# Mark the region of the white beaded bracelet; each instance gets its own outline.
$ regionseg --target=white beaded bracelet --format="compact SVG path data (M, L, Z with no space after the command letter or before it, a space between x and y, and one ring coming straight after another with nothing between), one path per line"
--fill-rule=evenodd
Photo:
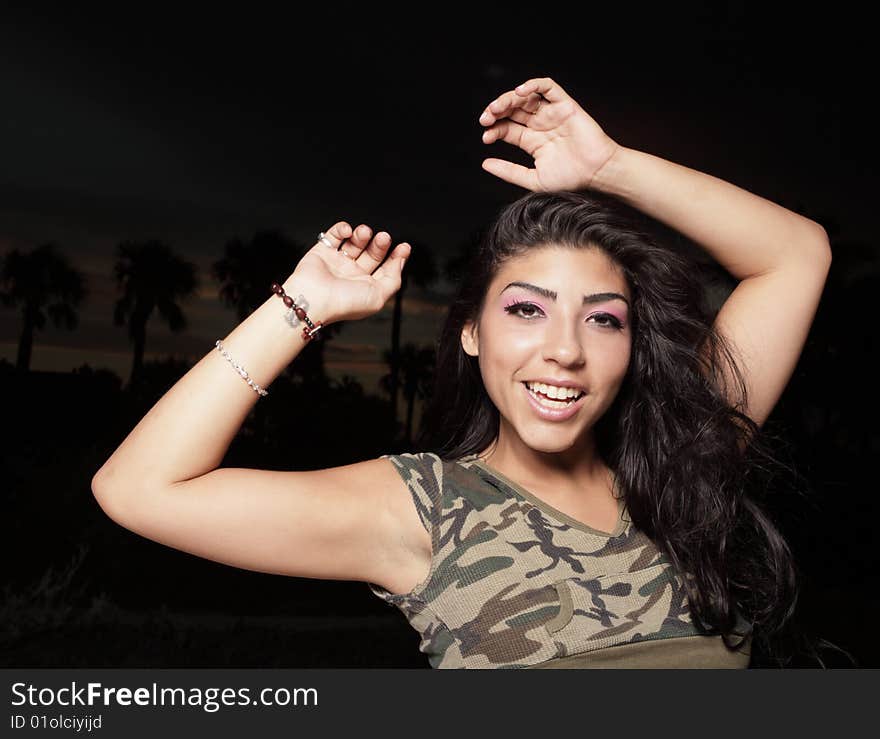
M234 361L224 348L220 340L217 340L215 345L217 348L230 364L235 368L238 373L260 396L264 396L269 395L267 391L263 389L257 384L250 379L246 370Z

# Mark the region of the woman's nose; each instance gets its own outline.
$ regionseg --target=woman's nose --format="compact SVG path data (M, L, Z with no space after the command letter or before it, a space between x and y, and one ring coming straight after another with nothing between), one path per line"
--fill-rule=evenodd
M582 364L585 360L585 354L582 339L578 332L577 327L557 324L556 326L548 326L545 338L543 355L546 360L553 360L567 366L576 366Z

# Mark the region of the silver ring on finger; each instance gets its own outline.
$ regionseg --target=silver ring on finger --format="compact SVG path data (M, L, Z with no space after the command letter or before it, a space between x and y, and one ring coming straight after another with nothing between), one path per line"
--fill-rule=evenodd
M318 240L322 242L327 246L331 248L334 248L332 243L328 237L326 236L324 232L319 232L318 236Z

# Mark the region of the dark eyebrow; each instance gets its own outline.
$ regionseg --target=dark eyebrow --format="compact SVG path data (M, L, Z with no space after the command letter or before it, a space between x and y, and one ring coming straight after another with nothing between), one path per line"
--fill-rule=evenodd
M515 281L510 283L501 291L502 293L509 288L514 286L523 288L536 293L548 299L555 301L557 298L557 292L539 287L525 282ZM618 299L623 301L629 308L629 303L623 295L613 292L603 292L583 296L583 303L584 305L602 302L613 299Z

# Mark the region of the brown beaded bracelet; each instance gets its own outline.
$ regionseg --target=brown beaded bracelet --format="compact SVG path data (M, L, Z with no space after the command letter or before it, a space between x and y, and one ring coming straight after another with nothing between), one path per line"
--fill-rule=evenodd
M324 325L320 322L314 324L310 319L306 313L308 305L303 295L299 295L296 302L286 294L283 287L277 283L272 283L271 290L282 299L286 307L289 309L285 317L288 322L292 327L296 327L300 321L304 321L307 327L303 327L302 334L303 339L308 342L315 338L322 338L317 336L318 332Z

